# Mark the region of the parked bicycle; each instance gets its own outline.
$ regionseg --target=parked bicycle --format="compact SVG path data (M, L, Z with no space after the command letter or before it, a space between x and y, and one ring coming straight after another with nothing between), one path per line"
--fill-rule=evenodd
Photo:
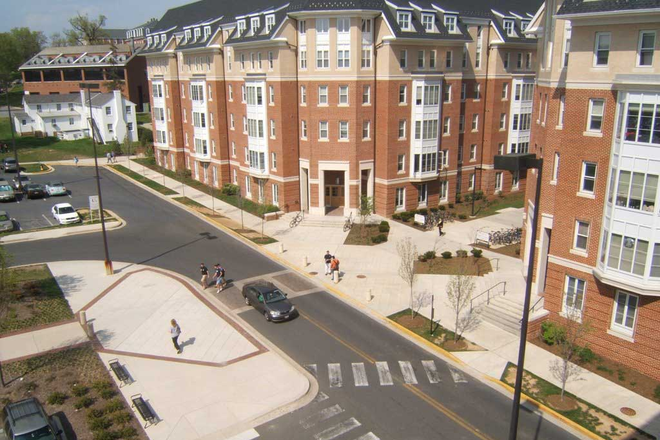
M507 245L516 244L521 242L522 234L522 228L513 228L509 229L504 229L490 233L490 243L494 245Z
M354 224L353 215L351 212L348 217L346 219L343 227L343 231L346 232L350 230Z
M442 213L439 211L435 211L437 212L430 211L426 217L424 228L427 230L435 229L442 218Z
M300 210L296 215L291 221L289 225L290 228L294 228L295 227L301 223L304 217L304 211Z

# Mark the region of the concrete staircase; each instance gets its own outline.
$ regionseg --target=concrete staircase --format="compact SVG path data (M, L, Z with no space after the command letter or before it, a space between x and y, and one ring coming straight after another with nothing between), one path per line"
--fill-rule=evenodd
M299 226L304 227L315 227L338 228L343 228L345 221L345 217L341 216L315 216L305 215L303 220Z
M490 323L510 333L518 335L520 332L520 322L523 312L523 305L520 303L504 296L498 296L490 300L490 305L483 304L480 315L482 320Z

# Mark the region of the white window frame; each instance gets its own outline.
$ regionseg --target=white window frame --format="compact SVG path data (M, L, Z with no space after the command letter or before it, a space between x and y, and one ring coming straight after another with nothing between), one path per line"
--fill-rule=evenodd
M551 183L552 183L556 184L558 177L561 157L559 152L555 152L554 155L552 178Z
M398 138L399 140L406 139L407 129L407 123L406 119L401 119L399 120L398 131Z
M433 14L426 13L422 13L421 18L422 16L422 23L423 27L426 32L434 32L435 30L434 21L435 23L435 15Z
M362 138L363 140L367 140L371 139L370 132L370 121L368 120L364 120L363 123L362 134Z
M362 102L363 105L367 105L371 104L371 86L369 85L364 85L363 87Z
M594 194L595 190L595 182L597 178L597 173L598 167L596 162L584 161L582 163L580 183L580 193L587 194ZM594 176L587 176L586 174L587 168L590 164L594 166ZM592 190L585 189L585 182L593 180L593 185L594 189Z
M301 139L307 140L307 121L305 120L301 120Z
M587 292L587 281L568 275L566 275L563 292L562 305L562 314L567 317L581 319ZM576 299L581 295L579 307L576 307Z
M587 131L595 133L601 133L603 124L605 105L605 100L598 98L590 98L589 101L588 117L587 124ZM601 110L600 114L594 113L594 104L597 102L603 103L602 104ZM592 126L594 122L599 121L601 126L597 129L593 129Z
M411 13L409 12L401 11L397 11L397 23L401 29L401 30L406 31L412 30L411 29Z
M564 118L565 114L565 95L561 95L560 98L559 108L558 119L558 127L563 127Z
M588 248L588 244L590 232L590 223L585 221L579 220L575 220L575 229L573 239L573 249L586 253ZM580 233L580 225L586 225L587 230L586 235ZM578 244L578 239L584 238L584 247L580 247Z
M329 104L328 101L328 86L326 85L322 85L318 86L318 106L326 106Z
M319 140L323 140L327 141L329 138L329 125L328 121L319 121L319 131L318 136Z
M451 119L450 117L446 116L443 121L443 136L448 136L450 135Z
M612 41L610 32L596 32L595 37L594 45L593 62L593 67L607 67L609 63L609 57L611 49L611 45ZM598 64L598 53L602 51L607 51L607 61L603 64ZM601 38L605 39L606 36L609 40L607 49L601 48Z
M502 191L503 177L503 172L496 172L495 175L495 193L500 192Z
M347 85L339 85L338 90L338 105L341 106L348 106L349 104L349 86Z
M449 33L456 33L457 31L457 16L454 14L445 14L443 20L444 25Z
M507 36L512 37L516 36L515 29L515 21L511 19L504 19L503 22L503 28Z
M614 301L610 329L615 332L623 334L627 336L632 337L635 331L640 301L640 297L630 293L617 290L617 292ZM634 298L635 306L632 325L629 327L625 324L625 320L628 316L631 300L631 298ZM619 305L619 298L625 295L625 299L620 302L624 302L622 314L623 320L621 324L616 322Z
M338 140L342 141L346 141L349 140L349 122L347 121L339 121L338 126Z
M405 161L406 155L404 154L399 154L397 157L397 173L401 174L406 172L405 171Z
M305 105L307 104L307 100L306 87L305 85L301 85L300 88L300 103L301 105Z
M424 183L425 184L420 184L418 187L418 206L426 206L428 202L428 184Z
M398 211L405 209L405 187L400 187L395 189L395 209Z
M646 30L641 30L639 34L639 38L637 54L637 67L641 67L644 68L649 67L653 67L653 63L654 53L656 41L656 31ZM646 48L642 47L645 34L646 35L653 35L653 43L650 48ZM650 64L642 64L642 57L643 53L650 51L651 55L651 59Z
M406 49L402 49L399 53L399 65L401 69L406 69L408 65L407 60L407 51Z

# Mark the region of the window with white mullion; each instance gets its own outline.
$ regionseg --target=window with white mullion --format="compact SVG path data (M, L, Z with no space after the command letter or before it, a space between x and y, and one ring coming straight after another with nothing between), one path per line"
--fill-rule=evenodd
M655 43L656 31L641 31L639 38L637 65L639 67L651 67L653 63L653 59Z
M594 62L594 66L599 67L604 67L608 65L610 48L611 42L611 33L607 32L597 32L595 35Z
M627 141L646 143L660 144L660 105L654 104L649 104L629 103L626 120L625 139Z
M639 306L639 297L635 295L622 291L618 291L614 303L614 307L611 326L613 330L632 336L634 332L638 306Z
M650 174L621 170L619 173L618 185L616 193L616 206L645 211L648 212L653 212L655 208L657 193L659 176Z
M585 251L587 250L587 245L589 233L590 226L588 222L577 220L575 224L575 232L573 248L578 250Z
M562 311L570 317L580 318L582 313L584 301L584 297L586 290L586 281L570 276L566 276L564 294L564 298Z
M641 276L645 276L646 259L649 246L649 242L647 241L628 236L624 236L620 234L612 233L610 239L609 249L607 263L607 267Z
M588 125L587 130L593 132L601 132L604 112L604 99L589 99L589 108Z

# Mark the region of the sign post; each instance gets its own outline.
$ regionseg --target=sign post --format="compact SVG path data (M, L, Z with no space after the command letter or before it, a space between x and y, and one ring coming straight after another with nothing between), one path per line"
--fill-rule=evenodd
M93 214L94 210L99 210L100 208L98 195L96 196L89 196L89 200L90 218L90 222L93 222Z

